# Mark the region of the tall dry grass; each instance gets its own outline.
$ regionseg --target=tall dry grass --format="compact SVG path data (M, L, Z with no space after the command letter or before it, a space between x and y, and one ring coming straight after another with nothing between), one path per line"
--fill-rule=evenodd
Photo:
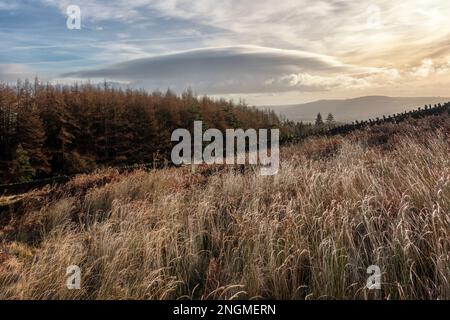
M0 298L15 299L253 299L262 298L285 299L450 299L450 146L448 137L443 134L431 134L419 139L406 136L397 139L390 150L369 146L363 141L339 138L319 138L299 146L286 147L282 152L282 166L278 175L271 177L260 176L253 169L243 172L227 169L210 174L200 169L194 175L187 169L168 169L150 172L139 171L115 180L104 186L91 188L85 194L69 195L50 202L39 208L21 213L17 226L33 220L35 236L26 238L16 227L4 226L0 258ZM68 265L79 265L82 271L82 290L68 290L65 286ZM371 265L379 265L382 271L382 290L371 291L365 288L368 275L365 270Z

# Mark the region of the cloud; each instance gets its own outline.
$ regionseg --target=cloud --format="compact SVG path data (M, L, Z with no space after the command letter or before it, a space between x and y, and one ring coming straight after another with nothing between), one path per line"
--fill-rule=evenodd
M145 5L149 2L140 0L130 1L117 0L115 1L93 0L41 0L45 5L52 6L59 8L64 16L69 5L78 5L81 10L82 19L88 19L92 21L110 21L114 20L127 21L134 21L139 18L142 18L142 13L138 10L141 5Z
M436 61L432 59L424 59L419 66L414 67L410 70L408 74L412 77L421 78L427 78L432 76L441 75L445 75L449 73L450 69L450 60L440 59L440 61Z
M275 81L269 82L270 84L277 83L284 84L288 87L306 90L315 91L315 90L320 91L333 89L340 88L356 88L367 87L371 84L366 80L367 79L354 77L346 75L328 76L324 76L312 75L308 73L301 73L297 74L293 74L287 75L281 77Z
M272 85L275 83L287 86L293 89L299 89L305 91L324 91L336 89L356 89L380 87L392 84L397 80L401 78L399 71L395 69L369 69L370 71L365 73L349 74L338 74L333 76L327 75L317 75L308 73L288 74L275 79L271 79L266 83Z
M36 57L69 61L59 64L57 69L46 64L38 66L44 73L63 73L64 79L102 79L150 89L169 87L178 91L190 86L199 93L249 95L298 92L297 97L303 97L312 92L316 98L324 92L334 95L370 94L377 90L401 90L401 94L417 94L429 81L436 92L444 90L441 84L450 82L450 57L449 26L450 2L446 0L368 0L357 1L329 0L282 0L239 1L189 0L33 0L33 12L42 19L31 19L27 22L39 21L36 32L46 36L31 40L29 28L2 40L5 61L37 63L32 58ZM64 21L59 15L66 15L67 5L80 5L82 16L82 31L66 33ZM28 1L17 1L23 12L31 8ZM17 74L5 76L15 78Z
M142 23L160 18L172 21L187 21L197 26L204 26L229 32L229 36L224 36L206 41L203 46L220 46L241 43L251 43L256 45L297 49L301 48L342 58L346 57L354 59L355 52L367 61L378 55L401 51L402 58L420 59L410 63L416 63L426 56L432 43L448 38L450 2L446 0L378 0L349 1L335 0L285 0L281 1L271 0L248 1L234 0L217 2L216 0L137 0L133 1L123 0L41 0L48 5L58 6L63 14L69 4L78 4L81 8L83 17L95 21L120 21L130 24ZM399 56L390 54L391 60L397 60Z
M29 79L31 79L37 74L33 73L33 72L31 68L24 64L0 64L0 81L8 83L14 83L18 80Z
M127 81L132 84L144 86L152 89L169 87L181 90L189 86L200 93L206 92L215 94L222 93L247 93L294 90L291 81L282 80L286 74L303 74L303 80L297 77L297 85L295 90L324 89L331 87L331 78L318 75L345 73L358 73L374 71L369 68L361 68L344 64L331 57L298 50L285 50L254 46L236 46L232 47L207 48L191 50L127 61L102 68L84 70L63 74L64 77L87 79L105 79L115 81ZM269 81L275 78L280 78L280 81ZM320 86L319 82L326 81L325 85ZM316 74L317 76L307 76L307 74Z
M423 59L421 66L418 67L414 69L412 73L414 76L423 77L425 77L424 78L429 76L431 72L434 72L435 67L432 59L425 59L424 61Z
M16 3L7 2L3 1L0 1L0 10L11 11L11 10L15 10L19 8L19 5Z
M333 0L285 0L281 1L271 0L248 1L232 0L219 2L213 0L143 0L40 0L45 4L59 8L64 15L68 5L75 4L80 6L83 20L102 22L120 21L126 28L152 27L151 23L165 24L165 29L176 34L190 27L210 33L222 31L219 36L197 39L196 47L229 46L245 43L254 45L303 50L334 56L342 61L379 67L385 67L386 62L399 66L403 64L416 65L433 54L437 47L445 54L450 52L450 46L443 49L440 44L448 40L450 5L448 0L376 0L351 1Z

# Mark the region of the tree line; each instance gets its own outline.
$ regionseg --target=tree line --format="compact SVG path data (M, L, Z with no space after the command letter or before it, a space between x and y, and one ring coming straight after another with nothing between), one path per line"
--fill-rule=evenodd
M416 110L376 119L340 125L336 123L332 114L328 114L325 121L319 113L314 123L296 122L281 118L272 111L247 106L243 101L236 103L222 99L213 99L205 96L197 98L190 89L179 95L169 90L165 92L113 88L106 83L100 85L84 84L62 85L43 84L37 79L33 82L19 80L15 86L0 83L0 183L26 182L34 179L88 172L100 167L121 166L150 163L159 160L170 159L170 153L174 144L171 140L171 133L178 128L185 128L191 131L194 120L201 120L205 128L216 128L224 132L226 128L280 129L281 142L294 142L313 135L330 134L343 134L375 124L389 123L398 123L410 117L416 118L450 111L450 104L430 106Z
M191 131L194 120L201 120L206 128L216 128L224 132L226 128L260 129L280 128L282 138L292 135L303 128L281 120L273 111L256 109L248 106L243 102L236 103L222 99L212 99L206 96L196 97L189 89L179 96L169 90L165 92L156 91L151 93L141 90L121 89L112 87L105 83L101 85L84 84L64 85L55 85L41 83L37 79L33 82L25 81L12 86L0 83L0 183L23 182L55 175L88 172L98 167L127 165L152 162L156 159L169 159L172 147L171 134L176 128L185 128Z

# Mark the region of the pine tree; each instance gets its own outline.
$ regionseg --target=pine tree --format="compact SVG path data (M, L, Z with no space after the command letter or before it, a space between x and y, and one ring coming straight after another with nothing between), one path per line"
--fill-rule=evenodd
M315 125L318 127L322 127L324 124L321 113L318 113L315 121Z
M46 139L45 146L50 158L50 162L54 173L75 173L77 170L70 161L73 148L72 144L75 139L76 131L76 121L72 115L72 112L67 105L65 97L71 93L64 92L63 88L57 87L53 87L47 84L46 90L42 92L40 114L41 118L45 119Z
M5 86L1 86L0 89L0 162L10 160L13 155L14 149L13 141L13 137L17 130L17 118L15 98L14 92L9 87Z
M334 126L335 122L334 117L332 114L333 113L329 113L326 119L326 123L328 127L330 127Z
M16 182L27 182L32 180L36 173L36 170L32 167L30 163L30 159L26 150L19 144L16 149L14 159L12 162L11 169L10 173Z
M39 115L37 105L37 93L39 86L36 79L35 81L32 95L31 86L28 82L25 82L25 87L18 98L20 103L20 104L17 110L17 132L15 140L16 144L20 144L30 158L30 164L38 174L43 173L49 173L51 170L44 144L46 139L46 134L43 122Z

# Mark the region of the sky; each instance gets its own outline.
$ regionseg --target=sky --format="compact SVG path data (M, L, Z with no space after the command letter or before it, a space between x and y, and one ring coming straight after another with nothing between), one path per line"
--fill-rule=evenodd
M348 98L367 95L414 96L450 96L450 0L367 0L358 1L336 0L221 0L28 0L0 1L0 81L9 82L37 76L41 79L55 83L94 82L106 81L125 87L166 90L170 88L178 93L190 87L195 93L235 99L245 99L249 104L264 105L291 104L329 98ZM80 29L68 28L68 7L75 5L80 8Z

